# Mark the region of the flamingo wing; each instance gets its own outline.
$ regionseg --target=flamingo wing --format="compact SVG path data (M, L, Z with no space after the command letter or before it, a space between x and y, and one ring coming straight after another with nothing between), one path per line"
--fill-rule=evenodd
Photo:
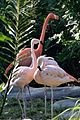
M70 77L70 75L65 72L62 68L55 66L51 66L49 65L45 67L41 72L41 76L44 82L44 84L48 85L49 86L59 86L61 84L72 81L75 81L75 79Z
M29 84L33 78L33 75L31 74L33 74L31 70L31 68L23 66L16 68L13 73L12 76L12 80L11 78L10 85L11 85L22 88L23 87L27 84Z

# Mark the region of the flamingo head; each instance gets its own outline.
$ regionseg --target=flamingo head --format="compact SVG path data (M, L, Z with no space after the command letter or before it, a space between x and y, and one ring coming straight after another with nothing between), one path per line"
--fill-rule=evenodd
M40 43L40 40L35 38L31 40L31 43L32 45Z
M38 66L41 66L42 63L46 57L46 55L41 55L43 56L39 56L37 59Z
M48 16L48 17L52 17L53 19L58 20L60 18L58 16L53 13L49 13Z
M38 66L42 66L41 65L43 61L44 64L45 65L47 61L52 60L54 60L54 58L50 57L45 56L47 55L41 55L43 56L39 56L37 59Z

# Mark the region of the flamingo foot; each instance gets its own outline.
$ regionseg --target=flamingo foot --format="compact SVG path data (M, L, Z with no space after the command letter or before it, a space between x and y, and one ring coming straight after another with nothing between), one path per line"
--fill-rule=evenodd
M22 116L22 120L24 120L25 119L26 120L26 117L25 113L23 113Z

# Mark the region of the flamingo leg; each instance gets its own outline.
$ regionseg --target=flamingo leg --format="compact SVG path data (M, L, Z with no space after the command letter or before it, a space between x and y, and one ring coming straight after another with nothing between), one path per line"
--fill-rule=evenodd
M21 90L18 91L20 92L18 92L16 97L18 101L22 114L23 116L23 109L21 104L20 99L19 100Z
M46 85L45 84L44 89L45 101L45 117L47 113L47 96Z
M53 87L51 85L51 120L53 117Z
M23 104L23 112L22 117L23 119L26 118L26 103L25 105L26 101L25 97L26 98L24 95L24 88L22 88L22 92Z
M31 109L33 109L32 97L31 94L29 85L27 85L27 86L29 93L31 104Z

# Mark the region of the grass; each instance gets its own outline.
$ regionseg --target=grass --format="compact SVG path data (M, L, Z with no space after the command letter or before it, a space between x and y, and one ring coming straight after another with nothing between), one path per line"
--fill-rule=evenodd
M42 99L37 99L39 98L35 99L37 98L33 99L33 109L31 109L31 105L30 101L27 101L27 105L26 112L28 117L26 118L32 118L32 120L50 120L50 116L51 118L50 113L50 101L47 102L47 107L48 105L47 112L47 116L44 115L44 100ZM21 120L21 113L22 115L21 110L19 106L18 101L14 98L8 98L6 101L2 114L0 117L0 120ZM0 106L1 108L2 102L3 100L0 98Z
M51 111L50 100L47 101L47 114L45 117L44 112L45 112L44 109L44 99L36 98L38 99L34 98L36 99L33 99L33 109L31 109L31 102L29 101L27 101L27 105L25 106L27 106L26 110L27 116L27 118L31 118L33 120L51 120L50 117L51 119L50 111L51 113L50 109ZM21 113L22 115L20 107L17 100L15 99L17 98L7 98L3 111L2 115L0 116L0 120L21 120ZM54 111L54 116L55 116L62 112L63 111L56 111L58 112ZM0 107L1 107L3 100L4 99L0 98ZM70 120L80 120L80 118L73 118L71 119L67 119ZM53 120L59 120L56 116L56 119L53 118ZM60 120L68 120L64 118L63 118ZM21 102L22 104L22 99Z

